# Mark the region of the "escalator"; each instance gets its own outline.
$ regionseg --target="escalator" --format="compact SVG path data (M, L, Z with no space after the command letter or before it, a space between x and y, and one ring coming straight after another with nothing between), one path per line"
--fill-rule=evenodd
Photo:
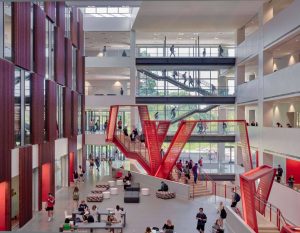
M145 69L138 69L139 72L142 73L147 76L158 81L161 80L165 80L174 85L182 89L183 90L191 92L197 92L204 96L217 96L211 92L212 87L211 86L210 84L206 84L203 82L201 82L201 84L205 84L207 87L207 89L203 89L201 86L197 87L190 87L168 76L160 76L152 72Z
M179 116L180 117L175 118L171 120L171 124L177 123L177 122L182 120L196 113L205 113L219 106L220 105L210 105L202 109L195 109L188 112Z

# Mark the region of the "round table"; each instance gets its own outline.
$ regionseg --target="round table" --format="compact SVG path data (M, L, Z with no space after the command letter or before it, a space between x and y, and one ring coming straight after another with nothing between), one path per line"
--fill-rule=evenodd
M110 192L109 191L105 191L104 193L103 191L103 198L105 199L109 199L110 197Z
M114 187L110 188L110 193L113 195L117 195L118 193L118 188L117 187Z

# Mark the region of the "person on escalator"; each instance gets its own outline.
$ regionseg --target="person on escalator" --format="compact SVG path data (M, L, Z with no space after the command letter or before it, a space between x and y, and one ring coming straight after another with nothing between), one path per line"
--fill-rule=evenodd
M172 76L176 81L176 76L178 76L178 72L175 70L174 69Z
M211 83L211 88L212 94L215 94L216 88L216 86L212 84Z
M201 121L197 123L198 132L200 135L203 131L203 125ZM200 120L201 120L201 119L200 118Z
M156 112L154 116L155 120L158 120L159 118L159 112Z
M184 85L186 85L187 79L187 72L185 72L182 76L184 80Z
M174 119L176 116L176 111L175 113L176 107L173 107L171 110L171 119Z
M192 77L191 76L190 74L189 77L189 86L193 86L192 87L194 86L194 81Z

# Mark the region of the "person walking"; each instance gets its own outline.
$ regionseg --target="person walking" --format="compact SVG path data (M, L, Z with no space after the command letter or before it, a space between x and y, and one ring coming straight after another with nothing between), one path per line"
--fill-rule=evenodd
M163 149L162 147L160 151L161 158L163 158L165 154L164 150Z
M220 216L219 221L220 219L220 226L223 227L224 221L226 219L227 215L227 213L224 206L223 202L221 201L218 208L218 212L217 212Z
M174 119L176 116L176 111L175 113L176 107L173 107L171 110L171 119Z
M231 207L235 208L237 204L240 200L240 195L236 192L235 188L232 188L232 200Z
M120 91L120 95L123 96L124 92L123 88L121 86Z
M76 186L79 180L79 176L77 170L74 170L73 175L73 179Z
M172 76L176 81L176 76L178 76L178 72L175 70L174 69Z
M200 232L198 233L204 233L205 229L205 225L207 221L207 217L203 211L203 208L199 208L199 211L196 216L197 221L197 225L196 229Z
M96 168L98 172L99 170L100 164L100 160L98 155L95 160Z
M223 57L223 53L224 51L221 45L218 46L219 57Z
M283 174L283 170L280 165L279 163L277 170L276 180L279 184L281 181L281 179Z
M192 169L193 174L194 178L194 183L196 184L197 183L198 175L198 165L199 164L195 163Z
M46 210L48 213L48 221L49 223L52 219L53 221L53 212L55 203L55 199L53 194L52 193L48 193L47 203Z
M203 57L206 57L206 48L204 48L202 53Z
M191 75L189 75L189 86L191 87L192 86L193 88L194 84L194 81Z
M201 121L201 120L200 118L200 122L197 123L198 132L200 135L203 131L203 125Z
M185 72L182 76L184 80L184 85L186 85L187 79L187 72Z
M79 205L79 197L80 197L79 193L79 189L76 185L73 191L73 195L74 209L77 209Z
M89 126L89 131L92 132L93 132L94 127L94 123L93 119L90 119Z
M103 126L104 130L105 131L106 131L108 124L108 120L106 120Z
M118 131L119 129L121 132L122 126L122 121L120 116L118 123L117 122L118 127Z
M170 57L173 55L175 58L175 48L174 43L172 46L171 44L170 51Z
M222 125L223 134L226 134L227 125L226 122L223 122Z
M183 170L186 180L186 182L187 184L189 179L190 181L190 171L187 163L183 168Z
M203 157L201 157L198 162L200 167L200 169L203 165Z
M159 112L156 112L154 115L155 120L158 120L159 118Z

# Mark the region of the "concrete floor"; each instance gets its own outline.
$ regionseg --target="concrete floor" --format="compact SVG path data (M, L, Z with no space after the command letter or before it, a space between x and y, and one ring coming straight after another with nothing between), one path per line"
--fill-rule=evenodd
M177 199L167 200L157 199L154 195L148 196L141 196L140 203L123 203L123 187L119 187L119 195L111 195L111 199L106 199L101 203L96 203L98 209L104 211L109 207L114 207L117 205L123 206L127 214L127 225L123 232L126 233L143 233L147 226L154 227L152 226L162 227L164 223L167 219L171 219L175 227L175 233L196 233L196 221L195 217L199 207L203 207L208 219L205 232L211 232L211 227L218 216L217 213L217 206L221 198L215 201L215 197L204 197L193 199L195 200L184 201ZM72 211L73 206L72 199L72 194L73 188L62 188L56 195L56 200L54 220L51 222L47 222L47 214L44 210L35 214L34 218L18 231L35 232L57 232L59 228L64 222L64 211L67 210L69 215ZM96 186L94 185L100 181L110 180L108 165L103 165L100 174L95 171L88 171L87 174L86 183L79 183L80 193L80 198L83 198ZM225 222L225 233L231 233L227 229ZM90 208L94 203L88 203ZM107 230L99 231L100 232L108 232Z

